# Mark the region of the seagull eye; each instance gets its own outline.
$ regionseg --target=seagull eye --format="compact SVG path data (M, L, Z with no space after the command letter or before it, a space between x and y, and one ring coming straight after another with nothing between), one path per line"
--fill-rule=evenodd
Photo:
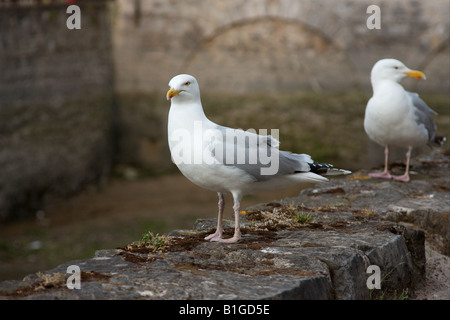
M395 66L394 69L398 70L399 68L399 66Z
M185 84L183 85L188 86L191 84L188 80L186 83L185 81Z

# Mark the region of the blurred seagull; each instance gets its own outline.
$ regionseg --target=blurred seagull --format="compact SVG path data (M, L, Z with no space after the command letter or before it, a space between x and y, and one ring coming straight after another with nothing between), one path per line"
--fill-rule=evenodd
M374 94L368 102L365 113L364 126L367 135L375 142L385 147L385 164L384 171L379 173L370 173L369 176L381 178L391 178L406 182L410 181L409 172L411 152L413 148L433 144L442 145L445 137L437 137L435 133L436 127L431 114L438 115L415 93L406 91L399 82L406 76L419 79L426 79L424 72L409 69L400 61L393 59L382 59L375 63L371 72L371 81ZM407 148L406 159L406 169L403 175L399 176L391 175L388 170L389 147Z
M171 79L169 83L170 90L166 93L167 99L171 101L168 122L168 141L172 159L184 176L194 183L201 187L217 192L219 198L218 207L218 219L216 232L206 237L206 240L228 243L233 243L239 241L241 237L239 217L240 211L240 200L246 194L298 185L304 187L329 180L322 175L338 175L352 173L346 170L334 169L332 165L314 162L308 154L295 154L290 152L278 150L279 141L269 135L261 135L248 131L224 127L214 123L205 116L201 102L198 82L192 75L182 74ZM234 201L235 230L232 238L224 239L223 234L222 220L224 207L224 193L231 193Z

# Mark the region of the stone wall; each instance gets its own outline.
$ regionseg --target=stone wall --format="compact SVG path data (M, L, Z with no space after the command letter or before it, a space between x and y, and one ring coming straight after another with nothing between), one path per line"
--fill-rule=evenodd
M79 189L86 183L98 180L111 167L111 126L113 114L113 88L114 69L112 57L111 12L108 1L81 5L82 13L82 30L68 30L66 26L66 5L6 8L0 9L0 201L0 220L25 216L40 209L43 198L49 194L67 195Z
M179 73L192 73L208 91L242 93L253 91L289 91L303 89L319 91L338 90L370 89L369 75L371 67L377 60L387 57L398 58L412 68L424 71L429 80L419 83L409 82L422 90L437 92L447 91L450 85L449 68L449 2L445 0L420 1L416 0L374 0L354 1L314 0L244 1L235 0L217 1L204 1L118 0L119 7L115 35L115 54L117 70L117 88L122 92L138 91L143 92L164 91L171 77ZM366 13L368 6L373 4L378 5L381 11L381 29L368 30L366 23L370 15Z

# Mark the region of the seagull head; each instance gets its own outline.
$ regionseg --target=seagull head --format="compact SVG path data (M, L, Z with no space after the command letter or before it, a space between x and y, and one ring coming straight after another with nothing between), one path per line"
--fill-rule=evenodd
M181 74L172 78L169 83L170 90L166 93L167 100L171 100L174 99L174 101L180 102L184 101L189 102L196 101L200 100L200 91L199 86L197 80L193 76L186 74Z
M409 69L405 64L398 60L394 59L382 59L375 63L372 69L371 74L371 78L372 84L384 80L392 80L398 82L405 77L410 77L420 79L427 79L424 73L420 71Z

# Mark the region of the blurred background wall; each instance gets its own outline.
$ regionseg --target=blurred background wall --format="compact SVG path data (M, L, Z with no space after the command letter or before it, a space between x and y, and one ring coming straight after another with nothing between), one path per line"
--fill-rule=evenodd
M428 81L405 80L404 84L411 90L416 88L422 92L446 94L450 86L449 31L449 0L362 0L301 0L227 0L220 1L190 0L33 1L0 1L0 220L22 217L38 211L46 197L69 195L109 174L114 166L123 164L147 168L150 172L172 169L166 143L166 120L169 103L164 99L168 81L178 73L192 73L199 80L203 96L209 103L212 120L223 120L224 124L249 128L255 115L279 102L270 95L286 96L297 92L308 92L325 98L331 92L360 92L362 97L339 106L341 114L353 108L358 125L371 90L369 76L372 65L381 58L394 57L428 74ZM78 4L81 9L81 30L68 30L66 26L68 2ZM367 7L373 4L381 7L381 29L368 30L366 23L368 18ZM231 96L260 95L269 96L268 102L237 101L253 112L245 113L239 104L223 105L217 101L237 102ZM307 113L297 108L295 115L319 129L324 122ZM326 122L329 127L335 125L332 119L341 119L343 126L353 118L340 118L335 110L324 110L333 117ZM269 113L260 119L279 118L278 126L289 122L290 115L281 116ZM280 102L279 109L288 110L293 101ZM340 154L323 153L330 162ZM306 104L304 96L299 95L295 103ZM259 128L276 128L262 121ZM296 131L301 119L292 124L292 132ZM291 147L289 142L282 147Z
M39 210L46 195L69 195L83 188L86 184L98 181L104 174L109 172L112 164L114 71L111 10L107 2L90 1L82 10L82 31L68 30L66 26L67 12L65 1L45 3L28 1L13 3L3 2L0 9L0 220L24 217Z
M171 76L181 73L193 73L204 87L211 91L242 93L250 91L288 91L302 89L315 91L361 89L370 90L369 74L373 64L382 57L396 57L408 65L433 75L425 83L421 83L421 90L436 91L448 90L450 84L448 74L449 66L449 2L445 0L365 0L361 1L349 0L250 0L246 1L234 0L211 1L119 0L114 34L117 90L121 92L138 91L164 91ZM370 15L366 13L369 5L378 5L381 10L381 29L368 30L366 23Z

